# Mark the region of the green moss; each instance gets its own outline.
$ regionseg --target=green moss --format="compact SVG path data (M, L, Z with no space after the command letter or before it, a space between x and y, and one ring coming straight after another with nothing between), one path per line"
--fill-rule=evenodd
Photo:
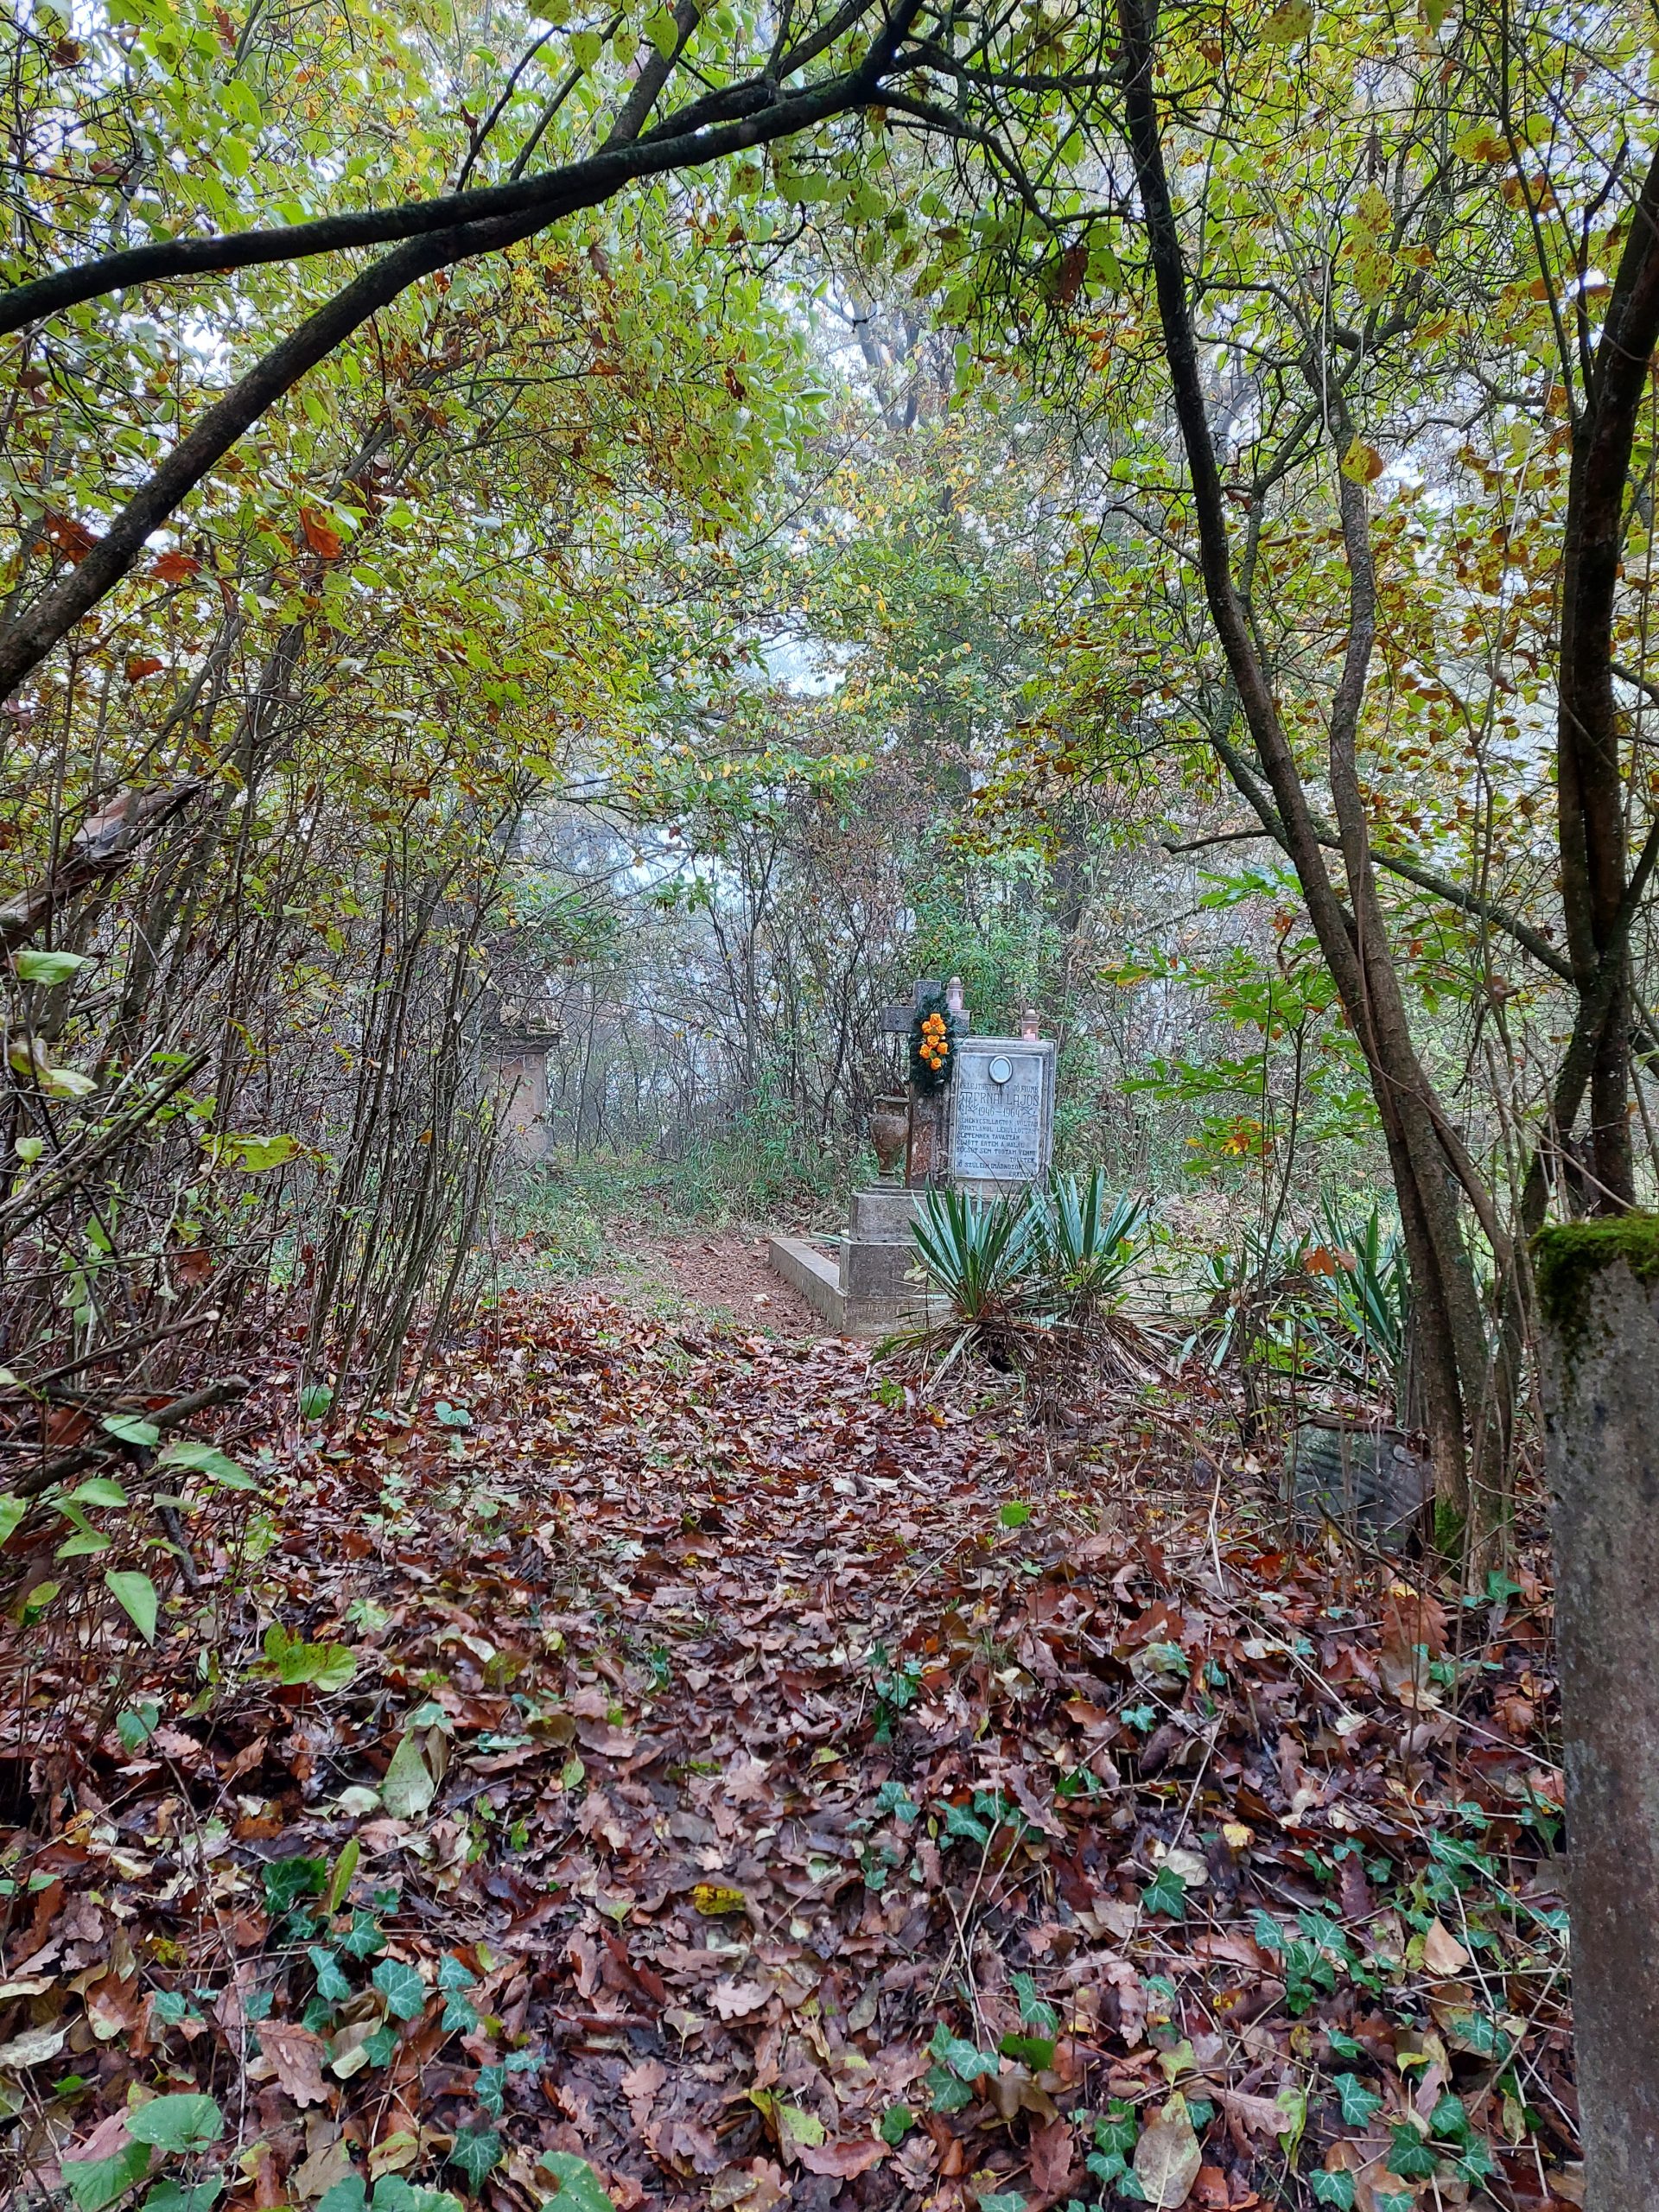
M1649 1285L1659 1281L1659 1216L1632 1211L1624 1215L1548 1227L1538 1233L1533 1243L1534 1269L1541 1312L1566 1340L1575 1338L1582 1325L1584 1302L1592 1281L1607 1267L1622 1260L1639 1281Z

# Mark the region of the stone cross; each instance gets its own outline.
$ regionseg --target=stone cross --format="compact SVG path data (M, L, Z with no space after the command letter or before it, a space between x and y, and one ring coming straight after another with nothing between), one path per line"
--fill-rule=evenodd
M922 1094L908 1083L909 1124L905 1179L907 1187L925 1186L942 1179L948 1167L946 1150L947 1093ZM882 1011L883 1033L907 1036L919 1008L928 998L944 993L951 1036L958 1041L970 1034L970 1019L964 1006L961 980L953 976L946 985L937 978L918 978L913 985L912 1001L891 1002Z

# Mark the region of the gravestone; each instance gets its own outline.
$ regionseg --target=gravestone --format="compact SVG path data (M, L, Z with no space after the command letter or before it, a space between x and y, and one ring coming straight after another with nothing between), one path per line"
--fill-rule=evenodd
M950 1178L956 1186L980 1196L994 1196L1024 1189L1046 1178L1052 1160L1056 1048L1052 1043L1022 1034L1020 1038L981 1038L963 1042L948 1096L950 1102L948 1141Z
M913 1278L917 1262L911 1230L927 1190L948 1182L982 1198L1017 1192L1046 1175L1052 1154L1056 1047L1039 1036L1035 1014L1026 1015L1020 1036L975 1039L957 978L945 984L921 978L908 1001L885 1008L881 1025L887 1034L908 1037L922 1007L942 1001L952 1047L950 1079L941 1090L907 1084L906 1135L901 1172L852 1194L847 1230L830 1251L807 1239L774 1238L768 1244L772 1262L834 1326L846 1334L883 1335L927 1319L931 1303L926 1287Z

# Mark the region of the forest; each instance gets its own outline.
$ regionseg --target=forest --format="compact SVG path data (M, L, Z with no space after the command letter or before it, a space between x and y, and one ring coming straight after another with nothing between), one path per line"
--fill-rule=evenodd
M1659 431L1659 37L1635 0L18 0L0 41L0 2171L29 2212L1119 2212L1124 2205L1607 2212L1659 2198L1659 648L1649 652ZM982 1039L1047 1053L1042 1153L1005 1187L917 1144ZM878 1213L894 1231L891 1326L827 1323L800 1266L849 1270Z

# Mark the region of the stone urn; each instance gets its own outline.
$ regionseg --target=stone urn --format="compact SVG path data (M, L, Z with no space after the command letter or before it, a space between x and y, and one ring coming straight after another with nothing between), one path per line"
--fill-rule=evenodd
M874 1099L868 1128L880 1175L886 1179L894 1178L904 1159L908 1133L908 1105L904 1096L887 1095Z

